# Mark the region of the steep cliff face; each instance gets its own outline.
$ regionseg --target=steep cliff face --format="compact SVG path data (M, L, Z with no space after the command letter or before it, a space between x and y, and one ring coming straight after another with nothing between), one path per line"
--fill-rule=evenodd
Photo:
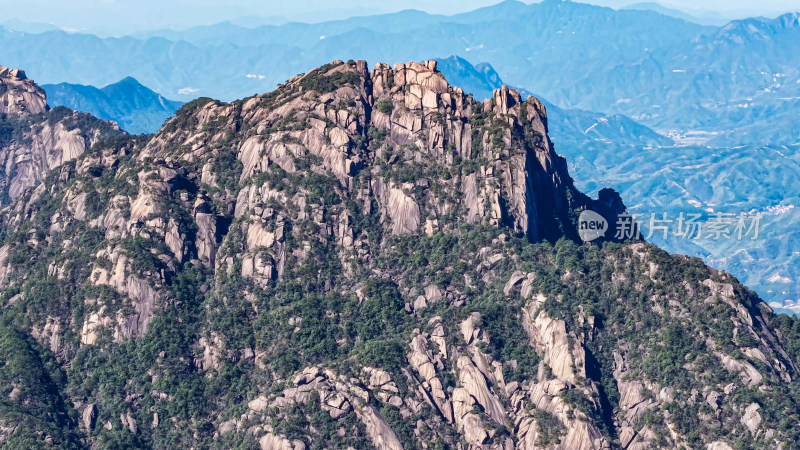
M48 109L45 92L25 75L23 71L0 66L0 159L4 172L0 180L0 187L5 204L19 196L22 191L39 183L49 171L77 157L102 137L120 133L116 125L96 119L88 115L74 112L64 108Z
M392 234L451 231L463 223L483 223L507 227L536 241L575 235L570 214L573 210L590 205L591 201L573 188L564 159L554 153L547 135L547 120L544 106L534 98L522 103L519 94L506 88L496 91L494 99L479 103L457 88L449 86L433 61L423 64L413 63L390 66L380 63L369 73L365 63L332 64L292 80L275 92L232 104L205 103L188 118L191 128L180 127L177 120L169 123L143 151L142 156L175 155L175 150L191 149L191 155L180 155L183 160L204 161L215 146L226 147L226 133L234 132L238 150L236 156L242 167L238 205L250 200L252 180L274 172L275 166L289 174L297 173L296 159L339 181L343 192L361 202L375 201Z
M31 81L27 77L24 71L0 66L0 114L38 114L46 111L47 107L46 99L43 91Z
M0 439L9 445L35 441L40 446L240 447L269 449L334 448L559 448L563 449L788 447L796 441L798 322L779 318L734 279L687 258L672 256L644 243L578 245L574 214L587 206L612 219L624 210L618 195L605 190L595 202L574 189L563 159L553 152L543 105L503 88L481 104L446 82L433 63L366 66L364 62L335 62L292 79L274 92L227 104L204 98L188 104L154 137L113 136L55 165L0 214L1 358L10 362L13 348L25 348L50 384L42 391L16 363L0 366L9 400L0 411ZM45 414L58 419L59 427L26 418Z

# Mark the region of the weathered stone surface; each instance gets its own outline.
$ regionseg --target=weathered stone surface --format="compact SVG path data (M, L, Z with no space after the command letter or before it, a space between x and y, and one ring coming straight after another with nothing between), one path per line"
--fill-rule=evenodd
M472 342L476 336L476 327L479 322L480 324L481 317L480 313L471 313L469 317L461 323L461 328L460 326L462 337L467 344L473 343Z
M184 237L180 234L177 223L174 219L170 219L165 239L165 243L178 261L182 261L184 254Z
M760 406L755 403L751 403L745 410L744 414L741 418L741 423L745 425L751 433L756 433L760 425L762 420L761 416L758 412Z
M132 315L119 318L118 329L116 335L121 339L142 336L147 330L153 316L153 310L158 301L159 296L155 289L146 281L136 276L127 276L131 271L131 261L120 248L107 248L98 253L98 257L105 258L110 262L111 270L101 267L95 267L88 279L95 284L109 286L126 296L133 302L134 310Z
M102 306L99 311L91 313L84 322L81 332L81 343L87 345L92 345L96 343L99 336L97 328L109 326L112 322L110 318L103 316L104 309Z
M721 354L717 354L723 366L730 371L739 373L742 379L747 385L752 386L758 385L762 381L763 377L757 369L751 364L745 361L739 361L727 355Z
M388 425L375 408L369 405L357 412L365 426L367 433L376 449L387 450L404 450L394 431Z
M261 450L305 450L305 445L298 441L293 442L286 438L272 433L267 433L259 439L259 445Z
M28 114L37 114L45 111L47 106L46 101L45 92L35 84L32 80L28 79L24 71L16 69L0 66L0 104L0 113L17 115Z
M489 437L479 416L473 413L475 401L466 388L456 388L453 393L453 413L456 424L464 435L468 443L475 446L483 445Z
M42 116L35 116L48 110L45 92L31 80L27 78L24 71L0 66L0 113L19 118L22 129L17 130L22 139L14 139L4 147L0 147L0 163L3 167L4 176L0 178L0 187L12 199L18 198L26 189L36 186L46 175L49 171L77 158L102 136L100 129L82 129L65 126L65 122L76 118L78 114L70 111L63 117L46 119ZM108 124L107 129L104 133L121 133L116 125Z
M210 267L214 266L217 248L216 234L217 232L217 219L215 215L211 213L211 209L207 202L199 198L195 203L195 221L198 228L196 240L196 246L198 250L198 258Z
M576 383L575 368L573 357L566 331L566 325L564 321L550 318L545 311L540 311L534 320L530 315L537 313L532 304L525 312L524 324L533 344L537 346L544 357L544 362L549 365L557 379L573 384Z
M128 428L131 433L136 434L138 431L138 426L136 420L132 416L130 412L119 415L123 427Z
M203 356L196 361L196 365L203 371L215 370L219 370L221 366L221 361L223 349L223 344L220 338L216 333L211 338L201 337L198 343L203 352Z
M391 229L393 234L408 234L417 232L420 224L420 212L417 204L412 197L408 195L400 188L390 187L387 194L386 206L386 210L388 217L391 221L392 227Z
M429 351L426 338L422 335L418 335L412 338L410 346L412 351L408 356L408 360L411 365L419 375L423 383L421 387L423 391L427 393L429 399L447 421L452 422L453 418L452 407L445 392L444 392L442 383L436 375L436 368L433 362L433 358Z
M84 429L88 431L93 431L95 424L97 411L96 410L96 406L93 404L89 404L84 407L83 411L81 414L81 423Z
M491 392L483 375L474 365L468 357L463 356L458 359L457 364L459 375L459 385L464 387L470 395L477 403L481 405L485 412L498 423L503 423L505 418L505 412L498 398Z
M266 398L261 396L255 399L248 402L248 408L253 411L260 412L264 410L268 405Z
M515 286L520 285L526 276L523 272L519 271L515 271L509 280L504 287L503 291L505 295L509 295L511 291Z

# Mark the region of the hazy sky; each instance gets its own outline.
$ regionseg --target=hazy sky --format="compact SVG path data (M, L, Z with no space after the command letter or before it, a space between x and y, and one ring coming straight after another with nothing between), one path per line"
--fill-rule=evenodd
M0 0L0 23L16 20L39 23L49 23L76 30L98 31L98 26L102 26L105 33L120 34L138 30L158 28L179 28L234 19L245 16L282 16L292 20L315 21L395 11L403 9L418 9L433 13L452 14L495 3L499 0L412 0L401 2L388 2L376 0L331 1L326 0L122 0ZM663 0L660 4L691 10L705 9L723 13L725 17L741 17L757 15L776 15L782 12L800 10L800 0L703 0L702 4L697 0ZM587 0L585 2L617 7L648 0Z

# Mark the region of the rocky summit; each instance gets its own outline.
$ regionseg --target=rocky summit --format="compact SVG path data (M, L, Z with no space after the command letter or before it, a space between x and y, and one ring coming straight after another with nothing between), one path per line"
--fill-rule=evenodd
M86 114L79 113L63 108L50 109L47 104L45 91L27 78L24 71L0 66L0 161L4 170L0 178L0 194L2 202L6 204L20 195L25 189L37 185L50 170L76 158L100 139L112 134L120 134L117 125L102 121Z
M46 100L42 90L37 87L32 81L28 80L24 71L17 69L10 69L6 67L0 66L0 113L7 114L36 114L46 111Z
M43 92L19 72L1 69L0 153L5 164L4 205L0 217L0 442L6 448L261 448L499 449L790 448L798 442L800 321L773 311L732 276L640 241L579 243L576 216L589 208L613 224L625 209L619 194L604 189L596 200L578 191L547 133L547 114L541 102L503 87L482 103L447 82L433 62L390 65L336 61L287 81L272 92L229 103L200 98L186 105L155 135L129 137L113 124L62 108L47 109Z

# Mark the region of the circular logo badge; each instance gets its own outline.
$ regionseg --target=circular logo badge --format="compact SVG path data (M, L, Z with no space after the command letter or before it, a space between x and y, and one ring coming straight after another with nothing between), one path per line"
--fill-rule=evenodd
M608 229L608 223L602 215L590 210L585 210L581 212L578 222L579 235L584 242L589 242L604 236Z

